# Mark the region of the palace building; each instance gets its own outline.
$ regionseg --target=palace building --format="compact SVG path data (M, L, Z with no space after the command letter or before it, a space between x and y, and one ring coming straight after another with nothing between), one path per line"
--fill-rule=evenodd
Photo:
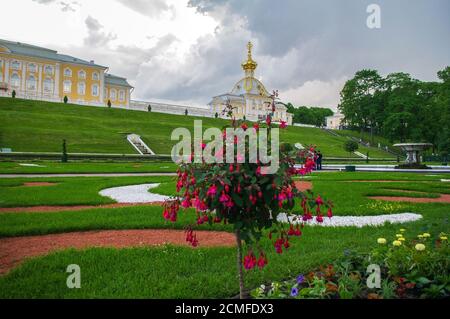
M272 101L271 96L261 81L260 81L253 76L258 64L252 59L252 49L253 45L250 41L248 44L248 53L247 60L242 65L244 72L244 77L236 83L231 92L213 97L209 105L213 114L217 114L222 117L225 106L229 103L233 108L233 114L236 119L246 119L252 121L264 120L268 114L272 112ZM279 100L276 104L272 119L275 122L285 121L287 124L292 125L293 115L287 112L287 108Z
M11 96L14 90L18 98L63 102L66 95L69 103L83 104L98 106L106 106L110 100L112 107L129 107L133 88L125 78L112 75L107 73L109 68L95 63L59 53L53 50L23 43L8 41L0 39L0 96Z

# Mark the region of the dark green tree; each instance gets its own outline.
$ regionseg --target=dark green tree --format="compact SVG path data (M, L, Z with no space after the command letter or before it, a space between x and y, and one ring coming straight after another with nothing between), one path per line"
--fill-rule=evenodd
M62 146L62 157L61 159L62 163L67 163L68 161L68 157L66 144L66 140L64 138Z
M349 152L349 153L351 157L351 154L358 150L359 146L357 142L352 140L348 140L344 143L343 147L345 151Z
M15 98L16 96L16 92L14 89L12 92L12 98Z
M63 101L66 105L68 102L68 97L66 96L64 96Z

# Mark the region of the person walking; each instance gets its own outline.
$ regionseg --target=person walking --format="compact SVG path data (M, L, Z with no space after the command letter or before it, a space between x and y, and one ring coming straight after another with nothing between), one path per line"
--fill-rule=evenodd
M321 152L319 151L318 150L317 157L317 170L322 170L322 160L323 156Z

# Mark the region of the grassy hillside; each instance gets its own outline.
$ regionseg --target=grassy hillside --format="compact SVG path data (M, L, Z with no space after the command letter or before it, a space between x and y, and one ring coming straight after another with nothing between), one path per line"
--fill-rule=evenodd
M67 139L68 152L132 154L136 152L126 140L126 133L134 133L140 135L150 148L158 154L170 154L171 147L175 142L170 141L171 132L176 128L181 127L192 129L195 119L202 119L204 127L222 127L227 121L220 119L198 118L189 116L175 115L93 107L6 98L0 98L0 148L10 148L17 152L61 152L62 139ZM281 140L292 143L316 144L325 156L346 157L350 156L342 148L345 138L337 137L316 128L290 127L281 133ZM372 148L370 152L370 157L393 157L389 154ZM368 148L360 148L361 152L365 153Z

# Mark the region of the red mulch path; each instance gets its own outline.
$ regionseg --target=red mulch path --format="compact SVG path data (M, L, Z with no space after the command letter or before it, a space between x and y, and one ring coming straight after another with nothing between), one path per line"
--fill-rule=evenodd
M159 206L163 204L163 202L155 202L151 203L119 203L100 205L89 205L67 206L45 206L23 207L0 208L0 213L16 213L20 212L29 213L39 213L69 211L74 211L94 209L103 208L116 208L138 206Z
M368 198L379 200L390 201L401 202L422 203L450 203L450 195L448 194L440 194L440 198L422 198L408 197L386 196L371 196Z
M25 187L37 187L48 186L52 186L57 185L57 183L43 182L27 182L22 185Z
M313 187L312 182L308 181L295 181L295 185L298 190L304 192L304 191L311 190Z
M100 231L78 232L37 236L32 236L0 239L0 274L4 274L21 263L27 258L45 255L53 251L71 248L82 249L90 247L104 247L123 248L162 245L167 243L184 246L191 246L185 241L186 236L184 230L109 230L105 231ZM199 241L199 247L226 246L235 246L235 241L234 234L225 232L207 231L196 231L197 238Z

